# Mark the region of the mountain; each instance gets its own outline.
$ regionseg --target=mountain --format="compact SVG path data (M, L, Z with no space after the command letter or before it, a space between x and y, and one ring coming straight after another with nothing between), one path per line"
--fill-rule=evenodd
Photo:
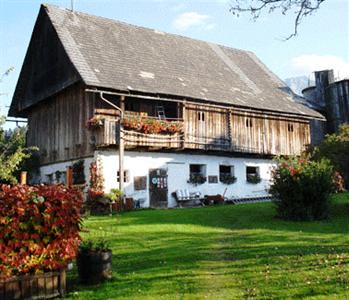
M292 91L298 95L302 96L302 90L307 87L315 84L313 80L308 80L310 79L306 76L299 76L297 77L293 77L285 79L284 81L288 87L289 87L293 90Z

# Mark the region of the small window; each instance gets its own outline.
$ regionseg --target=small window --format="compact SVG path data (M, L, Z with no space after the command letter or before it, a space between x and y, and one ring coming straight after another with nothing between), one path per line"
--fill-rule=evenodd
M289 132L293 132L294 131L294 127L293 124L289 123L288 124L288 130Z
M124 170L124 180L125 184L127 182L129 182L129 172L128 170ZM120 173L121 172L117 171L117 182L121 181L120 180Z
M145 176L135 176L134 179L134 190L138 191L139 190L146 190L147 181L147 177Z
M219 168L219 173L221 178L222 174L224 176L228 175L233 176L234 174L234 166L228 165L220 165Z
M132 101L130 102L126 101L125 104L125 110L128 111L138 112L140 110L140 106L139 103L132 102Z
M260 171L259 167L253 166L247 166L246 169L246 180L251 183L259 183L261 181L260 176Z
M66 183L66 171L60 171L58 170L54 173L55 177L55 183L67 184Z
M206 165L198 164L190 164L190 175L197 175L206 176Z
M229 183L229 184L233 183L237 180L235 176L234 175L234 166L230 165L220 165L219 168L219 178L220 182L225 183Z
M198 112L198 119L199 121L203 121L204 123L205 119L205 113L203 112Z
M52 184L54 179L53 180L53 175L55 174L51 173L53 174L47 174L46 177L46 182Z
M246 127L252 127L253 126L252 121L252 119L250 118L246 118Z

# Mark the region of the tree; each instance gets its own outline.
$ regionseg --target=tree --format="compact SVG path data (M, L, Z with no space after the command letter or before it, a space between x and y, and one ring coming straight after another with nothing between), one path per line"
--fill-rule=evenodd
M13 130L4 130L3 125L5 124L6 118L5 116L0 116L0 183L10 183L12 184L17 182L16 173L21 167L24 163L25 159L29 158L36 149L34 146L29 148L25 147L25 139L26 127L19 127ZM4 77L9 75L13 68L9 68L0 78L0 84Z
M250 1L243 0L241 4L241 0L234 0L235 4L231 4L230 10L234 15L238 16L242 13L251 13L253 20L257 20L263 12L271 13L275 11L280 11L284 15L291 12L295 13L294 29L293 33L288 36L285 40L288 40L298 34L298 28L303 19L314 12L318 10L321 4L327 0L248 0Z
M326 158L330 160L335 167L343 176L347 187L349 187L349 124L342 124L337 133L327 135L320 145L315 149L312 155L314 160L321 160L322 158Z

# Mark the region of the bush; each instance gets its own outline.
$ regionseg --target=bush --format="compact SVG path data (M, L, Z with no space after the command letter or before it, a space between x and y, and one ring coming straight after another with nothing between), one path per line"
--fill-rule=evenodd
M270 190L271 194L274 196L278 214L281 218L289 220L317 220L327 218L329 214L330 196L334 188L334 174L332 164L327 160L323 159L317 162L304 159L293 158L286 160L281 160L272 175L273 179L273 183Z
M68 189L61 185L43 186L24 186L18 185L14 186L4 185L0 185L0 277L5 278L29 273L31 274L62 269L75 257L79 245L80 237L79 233L81 226L80 210L82 205L82 197L81 193L73 189Z

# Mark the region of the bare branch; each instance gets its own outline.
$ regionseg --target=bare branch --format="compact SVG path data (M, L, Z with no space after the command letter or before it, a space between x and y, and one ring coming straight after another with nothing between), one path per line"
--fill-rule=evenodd
M242 13L250 13L253 20L257 20L263 12L271 13L278 10L285 16L288 12L294 12L296 16L294 23L294 28L293 33L288 36L285 40L288 40L294 37L298 34L298 28L304 18L319 9L320 5L327 0L251 0L247 1L243 0L241 4L241 0L234 0L235 4L231 4L230 11L234 15L238 16Z

